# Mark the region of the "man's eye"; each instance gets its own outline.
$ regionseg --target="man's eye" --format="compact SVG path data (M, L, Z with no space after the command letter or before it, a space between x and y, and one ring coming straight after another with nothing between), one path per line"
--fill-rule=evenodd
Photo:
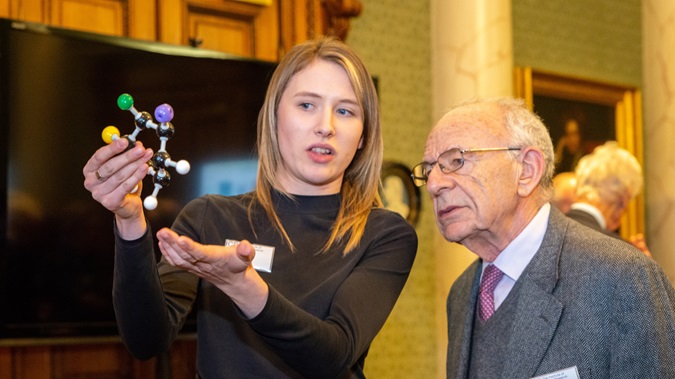
M434 167L437 163L438 162L436 162L428 164L425 168L424 173L426 177L430 177L429 176Z
M439 162L435 162L433 163L429 163L429 168L427 171L427 177L429 177L429 176L434 169L434 166L438 165L438 166L442 171L443 169L443 164L442 164Z
M452 167L456 167L462 164L462 158L458 158L454 158L453 159L449 161L449 163Z

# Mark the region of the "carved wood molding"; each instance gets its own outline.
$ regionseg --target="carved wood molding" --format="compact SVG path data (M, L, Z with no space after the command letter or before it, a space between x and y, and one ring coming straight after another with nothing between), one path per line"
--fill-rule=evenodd
M350 18L360 16L363 6L360 0L322 0L322 4L325 10L325 34L328 35L335 36L342 40L346 39L349 29Z

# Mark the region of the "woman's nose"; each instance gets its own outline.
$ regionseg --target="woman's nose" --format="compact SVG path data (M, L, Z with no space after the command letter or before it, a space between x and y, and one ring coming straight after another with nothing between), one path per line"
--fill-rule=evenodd
M329 137L335 134L334 116L332 111L326 111L322 116L319 121L316 127L315 132L323 137Z

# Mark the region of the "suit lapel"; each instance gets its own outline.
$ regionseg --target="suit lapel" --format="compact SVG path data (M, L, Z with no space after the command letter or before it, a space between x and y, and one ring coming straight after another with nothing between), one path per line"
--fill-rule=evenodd
M480 270L482 261L478 259L461 275L453 285L447 304L448 318L448 347L446 367L447 371L447 378L459 379L463 379L467 378L470 358L470 352L474 319L479 286Z
M533 377L553 337L563 310L562 304L552 296L542 291L535 283L529 281L523 283L517 312L513 327L506 358L504 362L504 370L502 378Z
M548 227L540 248L520 278L521 285L511 338L504 363L504 370L502 378L533 377L548 348L557 328L564 307L552 294L559 278L559 261L562 248L562 242L569 222L562 213L552 208Z

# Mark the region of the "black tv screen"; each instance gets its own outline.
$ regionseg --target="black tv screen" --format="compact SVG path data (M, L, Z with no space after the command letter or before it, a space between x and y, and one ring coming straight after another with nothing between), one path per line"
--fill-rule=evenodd
M111 297L113 258L113 215L94 201L83 186L82 168L93 152L102 145L101 132L108 125L115 125L123 135L135 129L132 113L117 108L117 97L125 92L133 96L135 109L153 114L158 105L167 103L173 106L175 134L166 145L172 160L188 159L192 170L186 175L179 175L170 169L171 184L159 192L157 209L146 212L154 231L170 225L180 209L190 200L206 193L234 194L249 191L254 187L256 171L255 135L257 117L274 64L184 47L76 32L8 20L0 20L0 249L0 339L117 335ZM138 139L156 151L160 140L152 129L141 132ZM152 179L149 175L144 182L143 198L152 192Z

